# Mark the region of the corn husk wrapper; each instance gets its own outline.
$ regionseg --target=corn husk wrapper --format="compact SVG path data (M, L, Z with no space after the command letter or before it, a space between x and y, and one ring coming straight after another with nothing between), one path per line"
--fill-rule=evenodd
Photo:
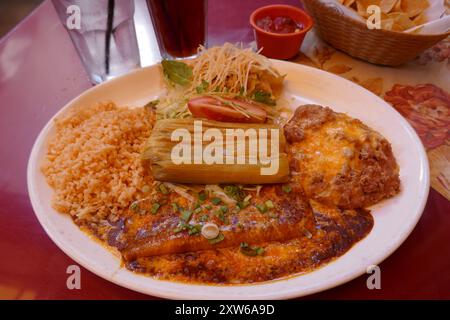
M289 175L289 167L287 155L284 151L286 143L282 129L276 125L260 124L226 123L207 120L202 120L202 133L211 128L220 130L223 136L223 141L226 141L225 129L255 129L257 133L259 129L267 129L268 135L268 158L272 161L278 160L278 170L276 174L266 175L261 174L261 168L266 168L271 165L261 163L259 156L255 158L249 150L249 145L256 142L248 137L241 139L236 139L234 144L235 148L235 154L227 154L226 149L223 154L223 164L207 164L203 162L198 164L190 163L175 164L172 158L172 149L181 141L172 141L171 136L175 129L186 128L194 138L194 121L199 119L171 119L159 120L155 125L142 154L142 159L148 162L155 180L182 183L209 184L231 183L242 184L255 184L278 183L287 182ZM272 155L270 148L271 129L278 129L279 156ZM238 141L245 143L245 164L237 164L238 157L237 146ZM202 141L202 150L212 141ZM190 159L193 159L194 142L192 138L191 145L192 154ZM227 160L234 163L229 165Z

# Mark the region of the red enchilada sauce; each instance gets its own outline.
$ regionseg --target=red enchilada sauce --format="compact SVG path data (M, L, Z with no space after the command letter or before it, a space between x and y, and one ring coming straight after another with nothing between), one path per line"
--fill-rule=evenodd
M273 17L267 16L257 20L256 23L257 26L265 31L275 33L281 34L285 34L299 32L304 28L303 24L295 21L289 17L283 16Z

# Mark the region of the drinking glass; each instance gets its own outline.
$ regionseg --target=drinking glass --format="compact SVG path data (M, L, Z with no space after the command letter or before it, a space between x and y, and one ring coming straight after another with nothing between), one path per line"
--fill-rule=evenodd
M207 0L147 0L160 51L162 57L168 59L182 59L194 57L200 44L206 46L206 32Z
M97 0L93 1L79 0L52 0L59 17L69 34L83 63L85 68L94 84L116 77L140 66L140 58L133 17L134 13L134 0Z

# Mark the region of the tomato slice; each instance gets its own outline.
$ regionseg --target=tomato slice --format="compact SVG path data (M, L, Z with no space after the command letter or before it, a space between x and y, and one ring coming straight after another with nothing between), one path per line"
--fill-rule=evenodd
M257 103L247 102L241 100L229 98L220 98L220 99L208 96L199 96L188 101L188 108L195 118L206 118L206 119L224 122L253 123L265 123L267 116L267 112L259 105Z

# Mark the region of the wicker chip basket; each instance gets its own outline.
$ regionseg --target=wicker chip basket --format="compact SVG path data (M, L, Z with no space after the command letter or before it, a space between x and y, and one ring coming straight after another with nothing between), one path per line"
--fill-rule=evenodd
M315 26L321 38L337 49L341 50L354 57L376 64L391 66L398 66L413 59L425 50L447 37L450 33L433 35L423 35L384 30L368 29L365 23L344 15L337 7L324 3L319 0L302 0L305 7L308 12L313 18L315 22Z

